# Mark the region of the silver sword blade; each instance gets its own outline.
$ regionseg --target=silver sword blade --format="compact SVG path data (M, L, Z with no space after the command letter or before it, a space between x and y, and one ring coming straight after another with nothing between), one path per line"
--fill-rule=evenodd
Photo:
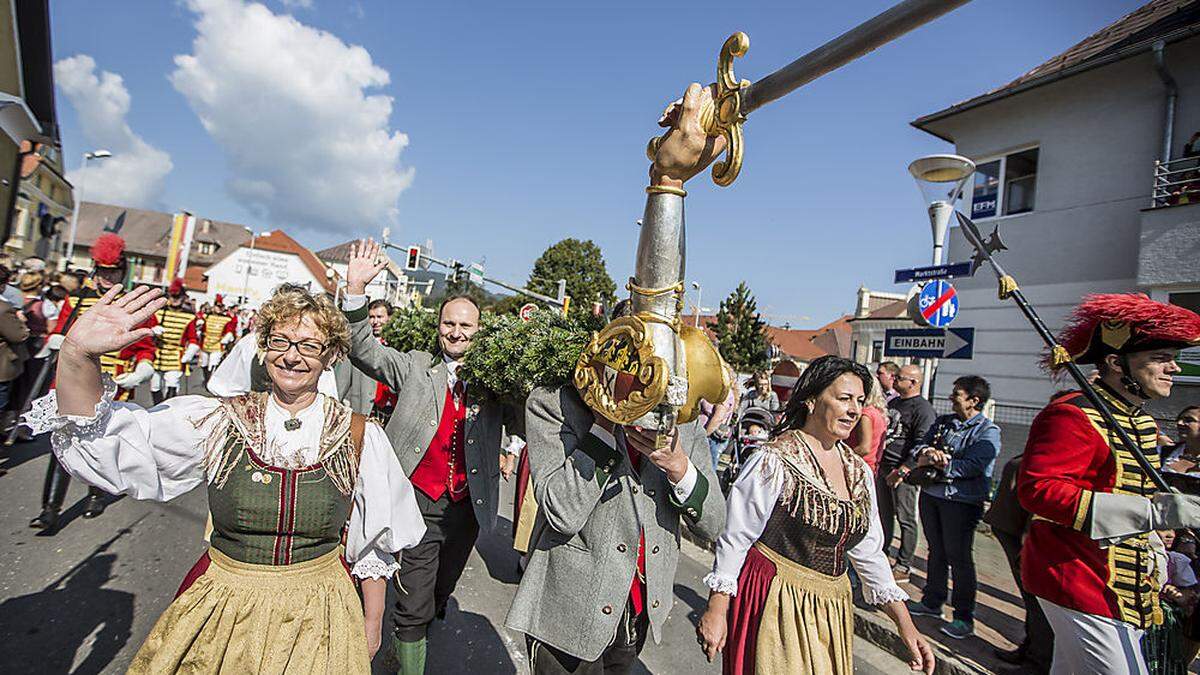
M741 112L747 114L834 70L932 20L964 4L970 0L905 0L898 4L797 59L788 65L764 77L743 90Z

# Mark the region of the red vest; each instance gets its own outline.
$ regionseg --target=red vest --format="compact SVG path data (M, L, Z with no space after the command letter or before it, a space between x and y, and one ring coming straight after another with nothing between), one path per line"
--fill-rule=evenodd
M645 606L645 544L644 531L640 531L635 574L631 584L630 599L635 616L639 616L643 613ZM626 443L626 450L635 472L640 472L641 454Z
M410 478L411 484L435 502L449 490L451 500L457 502L466 497L468 492L465 464L465 422L466 414L465 397L460 395L457 406L453 390L447 388L440 424L426 452ZM457 387L463 386L461 380Z

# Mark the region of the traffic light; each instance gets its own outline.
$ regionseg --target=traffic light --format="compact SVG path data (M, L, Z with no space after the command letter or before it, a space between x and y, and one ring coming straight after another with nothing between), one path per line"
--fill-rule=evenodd
M413 271L419 269L420 259L420 246L410 246L407 250L407 257L405 267L406 271Z

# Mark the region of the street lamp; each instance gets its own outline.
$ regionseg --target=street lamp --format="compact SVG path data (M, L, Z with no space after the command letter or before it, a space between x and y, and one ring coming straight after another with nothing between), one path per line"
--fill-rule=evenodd
M927 204L933 242L933 265L942 264L944 240L949 221L954 211L954 206L975 169L974 161L961 156L950 154L936 154L915 159L907 168L915 180L924 200ZM932 392L932 382L938 359L930 359L923 370L922 393L928 400Z
M954 209L953 205L961 194L966 183L975 170L975 163L966 157L949 154L938 154L919 158L909 165L908 170L915 180L928 207L933 239L933 265L939 265L942 261L944 240L949 221Z
M112 157L112 153L103 149L83 153L78 189L75 195L73 213L69 232L68 245L65 258L61 269L66 269L73 257L80 206L83 200L84 182L86 175L87 162L94 159L99 160Z
M702 302L702 287L700 283L695 281L690 285L697 291L696 312L694 319L694 327L699 327L699 320Z

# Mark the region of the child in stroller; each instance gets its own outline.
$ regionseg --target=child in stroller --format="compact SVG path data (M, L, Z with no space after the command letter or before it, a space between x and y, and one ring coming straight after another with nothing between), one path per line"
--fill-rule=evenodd
M720 475L722 492L727 495L732 485L736 480L741 467L757 449L759 445L767 441L776 422L776 415L763 407L752 406L743 411L740 418L734 428L733 434L727 450L728 456L727 463Z

